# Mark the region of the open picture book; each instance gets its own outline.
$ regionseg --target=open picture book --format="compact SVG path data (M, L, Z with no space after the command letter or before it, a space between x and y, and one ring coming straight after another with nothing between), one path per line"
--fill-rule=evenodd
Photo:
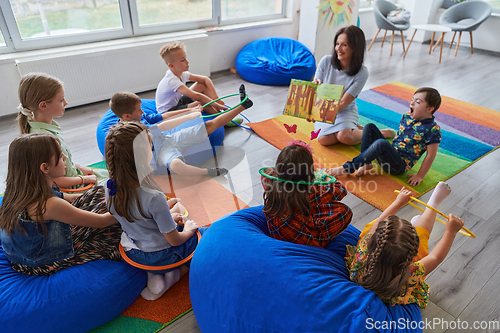
M283 114L303 118L313 122L316 121L324 122L333 124L337 115L340 102L345 87L341 85L325 84L316 84L312 82L292 79L290 85L286 104Z

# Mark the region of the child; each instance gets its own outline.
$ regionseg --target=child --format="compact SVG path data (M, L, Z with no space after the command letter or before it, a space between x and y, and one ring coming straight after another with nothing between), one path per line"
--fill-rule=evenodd
M227 174L229 170L222 168L201 168L186 164L182 155L183 151L193 145L201 142L208 138L208 135L220 127L223 126L230 120L245 109L250 108L253 104L251 100L247 99L242 105L230 111L220 115L208 121L178 131L171 134L164 132L201 115L201 106L197 106L180 116L172 117L150 128L154 144L154 160L157 165L163 165L173 172L181 176L203 176L207 175L213 177ZM140 121L143 113L141 109L141 99L136 95L132 93L117 93L110 99L110 109L123 121L127 120L136 121ZM245 95L245 90L243 85L240 86L240 93L243 99Z
M431 272L444 260L450 249L457 233L464 225L461 219L450 213L444 235L432 251L428 253L428 239L433 227L436 216L436 211L427 208L422 216L415 216L411 222L401 219L394 215L404 205L408 202L412 193L403 187L396 199L381 215L376 221L367 225L362 232L356 248L348 245L347 249L346 264L350 272L350 279L367 289L371 290L377 294L383 301L392 305L401 304L417 303L421 308L425 308L429 298L429 286L424 282L424 278ZM451 190L447 184L440 182L434 190L428 203L432 207L437 209L443 200L450 194Z
M293 141L283 149L277 158L275 171L266 173L271 176L278 177L279 181L262 176L262 183L264 187L264 208L271 237L299 244L311 245L320 247L324 247L336 236L347 228L352 218L352 212L350 208L339 201L346 196L347 192L339 182L332 184L316 185L296 184L300 181L307 182L314 182L314 163L310 146L301 141Z
M178 231L176 222L180 221L179 217L173 219L166 197L152 177L149 165L152 158L152 137L144 124L137 122L120 122L112 127L107 135L105 152L110 178L106 195L109 210L119 221L123 229L121 242L129 258L140 264L151 266L160 266L172 264L182 260L192 253L197 245L197 237L194 232L199 228L194 221L189 220L185 222L183 230ZM148 272L148 284L141 294L146 300L154 300L158 298L189 270L189 262L178 268L162 271L154 271ZM205 228L201 228L199 232L204 232Z
M63 188L70 187L74 188L81 187L85 184L97 184L107 179L107 171L81 166L73 163L71 153L62 135L62 131L58 124L52 119L60 117L64 114L67 103L64 97L64 90L61 81L44 73L31 73L22 77L19 86L19 98L21 103L18 107L19 113L17 119L20 129L21 134L36 133L48 133L54 136L59 140L63 152L66 157L66 170L64 177L60 177L55 180L56 185Z
M436 123L433 115L441 105L441 98L439 92L432 88L420 88L414 93L410 106L410 111L402 116L398 133L390 144L373 123L364 127L361 145L361 153L351 161L346 162L342 167L332 168L328 172L335 177L353 173L357 170L356 176L361 176L373 167L371 162L376 159L385 171L394 175L407 173L427 150L427 154L417 174L408 175L408 183L412 186L418 186L421 182L431 167L437 152L441 138L440 128Z
M13 141L9 148L8 170L5 194L0 210L0 235L4 251L14 270L29 275L48 275L68 267L97 259L114 260L122 260L118 250L121 229L111 214L107 213L104 198L104 189L100 185L80 196L76 194L63 194L53 187L54 180L65 175L65 158L58 141L54 136L44 133L35 133L20 136Z
M184 43L176 41L165 44L161 49L159 54L166 64L168 68L165 76L158 85L155 98L157 111L161 113L168 111L184 109L206 104L219 98L217 94L213 83L208 77L200 75L196 75L189 72L189 62L186 56L186 48ZM211 114L227 109L222 101L218 101L206 107L205 111ZM189 89L185 84L189 81L195 82ZM237 124L241 123L241 119L234 119ZM233 126L231 122L227 126Z

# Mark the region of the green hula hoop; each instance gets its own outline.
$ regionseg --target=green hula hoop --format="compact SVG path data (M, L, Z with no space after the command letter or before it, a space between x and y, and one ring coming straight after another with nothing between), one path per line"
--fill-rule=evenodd
M248 98L248 94L246 94L245 97L240 103L233 107L215 114L205 115L199 116L202 118L208 118L215 117L230 111L236 108L244 103ZM210 102L202 106L202 110L203 109L207 106L217 101L221 100L225 98L231 97L239 95L239 93L234 93L236 94L232 94L221 97Z
M274 169L274 167L264 167L259 170L260 174L265 177L270 179L277 180L283 182L296 184L311 185L326 185L334 183L337 181L335 177L329 176L332 179L328 181L312 182L296 181L286 180L273 176L271 176L265 173L264 170L269 169Z

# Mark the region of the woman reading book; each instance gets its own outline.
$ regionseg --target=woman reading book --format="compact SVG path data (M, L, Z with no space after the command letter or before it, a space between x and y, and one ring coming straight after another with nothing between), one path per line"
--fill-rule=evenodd
M366 46L365 35L361 29L353 25L339 29L334 38L334 47L332 55L327 55L322 58L317 68L313 83L320 84L324 83L340 85L344 85L344 93L340 101L339 110L334 124L330 124L321 122L315 122L315 131L321 130L318 140L322 145L330 145L338 143L343 143L347 145L354 145L361 142L362 132L362 126L357 123L359 117L355 99L362 90L369 76L368 69L363 64L365 50ZM382 130L383 137L390 138L394 136L395 132L391 130Z

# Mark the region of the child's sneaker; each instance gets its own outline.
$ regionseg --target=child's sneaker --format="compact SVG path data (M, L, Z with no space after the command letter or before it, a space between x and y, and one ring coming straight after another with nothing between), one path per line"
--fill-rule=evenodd
M239 88L240 100L241 101L243 101L246 95L245 88L244 84L241 84Z
M208 172L208 174L207 175L211 177L223 176L227 174L228 173L228 169L224 168L207 168Z

